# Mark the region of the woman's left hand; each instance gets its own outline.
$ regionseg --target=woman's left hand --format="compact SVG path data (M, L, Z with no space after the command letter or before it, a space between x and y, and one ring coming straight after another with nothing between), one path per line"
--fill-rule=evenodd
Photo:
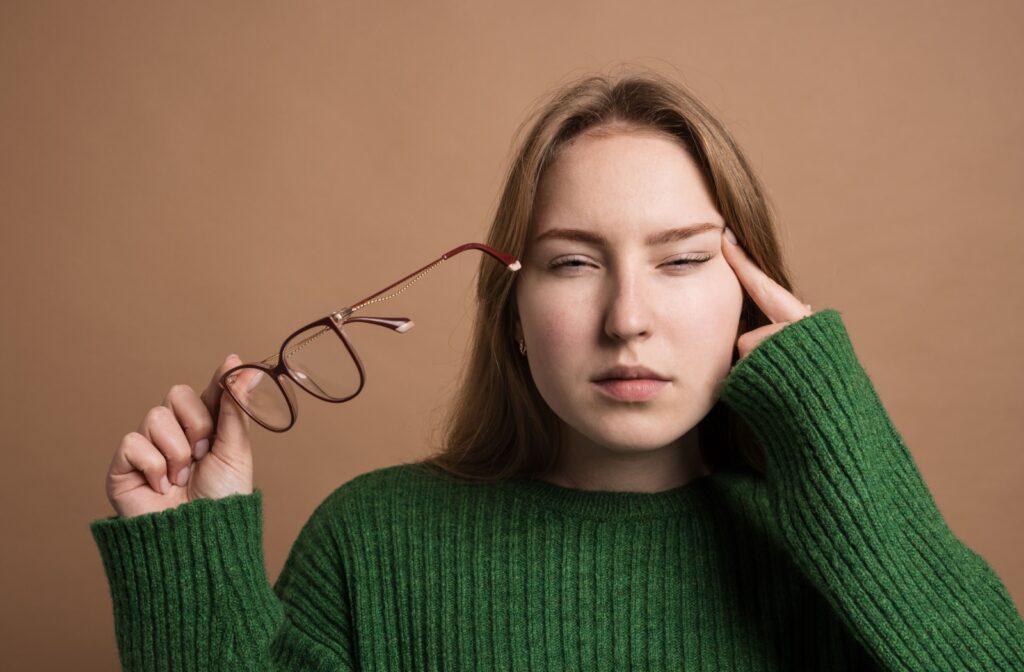
M732 242L735 238L731 230L726 227L723 233L721 246L723 255L739 279L742 286L773 324L766 325L740 335L737 344L740 359L744 358L761 342L793 322L813 314L810 304L804 304L791 293L763 272L747 255L741 246Z

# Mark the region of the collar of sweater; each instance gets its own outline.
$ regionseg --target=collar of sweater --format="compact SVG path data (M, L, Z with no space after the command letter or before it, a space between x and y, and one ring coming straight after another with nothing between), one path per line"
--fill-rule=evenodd
M709 475L698 478L684 485L654 493L601 490L584 490L562 486L538 479L513 479L505 482L500 486L511 494L531 505L556 513L591 518L618 519L676 516L706 502L716 482L722 478L722 472L714 472Z

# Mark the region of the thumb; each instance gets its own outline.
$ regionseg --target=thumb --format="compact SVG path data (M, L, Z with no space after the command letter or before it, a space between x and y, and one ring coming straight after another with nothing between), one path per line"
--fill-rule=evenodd
M247 458L251 450L249 435L251 424L251 417L242 410L231 394L225 389L221 393L215 438L210 449L229 462L234 458ZM264 373L255 369L244 369L232 384L232 391L241 398L243 402L247 399L249 388L255 385L264 377Z
M737 343L737 347L739 354L739 360L747 356L762 342L774 334L779 332L792 323L785 321L762 326L740 336Z

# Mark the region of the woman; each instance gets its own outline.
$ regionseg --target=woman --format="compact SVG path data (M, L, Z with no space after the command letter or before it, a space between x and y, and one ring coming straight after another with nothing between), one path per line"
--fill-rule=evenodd
M121 661L126 669L693 669L1024 670L1024 624L995 572L948 529L900 436L889 420L835 310L814 312L790 292L764 191L726 130L690 93L654 74L621 78L587 77L557 92L539 112L515 157L487 243L523 260L516 275L484 258L478 284L479 308L468 365L441 450L424 461L380 469L350 480L326 498L303 528L273 589L261 558L261 493L253 489L248 417L215 385L221 373L241 362L229 356L201 397L179 385L117 449L108 474L107 493L119 516L91 524L111 586Z

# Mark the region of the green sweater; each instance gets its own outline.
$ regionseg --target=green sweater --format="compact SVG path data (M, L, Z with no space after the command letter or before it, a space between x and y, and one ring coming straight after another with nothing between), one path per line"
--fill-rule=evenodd
M742 416L766 447L766 477L724 470L662 493L582 491L527 478L480 485L441 476L414 463L386 467L353 478L326 497L303 527L274 586L268 580L263 559L261 493L198 501L163 512L91 522L110 587L118 648L124 670L819 670L1024 670L1024 622L992 567L952 534L854 352L838 311L829 308L796 322L768 338L732 369L719 398Z

